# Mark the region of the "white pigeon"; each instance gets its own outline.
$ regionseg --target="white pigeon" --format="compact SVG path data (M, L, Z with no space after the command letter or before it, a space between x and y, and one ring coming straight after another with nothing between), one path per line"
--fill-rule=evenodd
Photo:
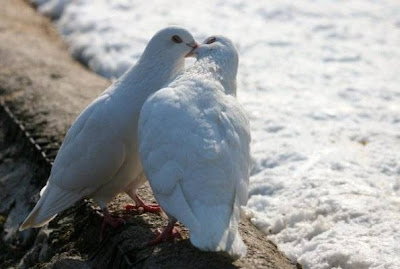
M194 51L198 59L191 67L164 88L153 94L144 104L139 118L139 151L145 173L149 181L157 201L169 217L169 224L156 238L147 244L152 245L176 236L174 225L178 219L190 230L190 240L194 246L205 251L221 251L227 253L234 259L240 258L246 254L247 249L238 232L238 226L240 219L240 207L247 204L248 196L248 185L250 166L250 128L246 113L236 99L236 77L238 65L238 53L232 42L225 37L215 36L209 38Z
M148 44L138 62L119 79L107 89L80 114L67 133L64 141L55 159L47 184L41 191L41 198L27 218L20 227L20 231L30 227L40 227L47 223L59 213L83 198L92 197L104 212L104 224L109 224L115 227L119 224L120 220L111 218L106 206L118 193L125 192L134 200L137 206L146 206L136 193L138 186L145 182L143 171L139 156L137 140L137 127L140 111L145 100L153 93L179 74L184 68L184 59L197 45L191 34L185 29L173 26L161 30L155 34Z

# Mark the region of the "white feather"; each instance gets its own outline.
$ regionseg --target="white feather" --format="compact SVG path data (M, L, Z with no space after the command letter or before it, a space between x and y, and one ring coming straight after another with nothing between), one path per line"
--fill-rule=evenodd
M167 214L181 221L190 231L190 241L199 249L211 251L224 251L236 259L246 254L246 248L238 232L238 224L240 220L240 206L247 203L249 173L250 167L250 131L248 119L243 109L238 103L235 97L236 92L235 83L237 64L237 53L230 41L222 37L218 37L221 47L199 50L199 60L188 70L165 88L158 91L150 97L143 106L139 122L139 140L140 154L145 172L156 198ZM225 54L225 49L233 55Z
M52 220L56 215L59 212L66 209L76 202L81 199L81 194L72 192L73 191L67 191L61 188L56 185L49 184L44 187L41 192L41 198L29 215L24 223L20 227L21 230L31 227L40 227Z
M191 34L182 28L174 27L169 27L158 32L150 41L139 61L82 112L69 130L54 162L46 189L32 212L20 227L21 230L26 228L42 226L58 213L72 205L77 201L85 197L91 197L99 204L101 208L105 208L110 200L119 193L125 191L131 196L136 193L136 188L143 182L142 169L137 146L137 126L140 110L147 97L173 78L184 68L184 56L191 51L195 42ZM175 35L179 35L184 42L177 44L170 38Z

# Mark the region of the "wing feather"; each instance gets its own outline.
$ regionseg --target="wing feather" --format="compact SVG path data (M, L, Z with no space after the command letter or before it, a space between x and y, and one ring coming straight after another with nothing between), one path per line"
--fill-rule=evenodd
M110 180L117 172L125 160L126 150L123 143L116 133L103 131L107 123L112 120L108 114L107 108L105 104L107 95L101 96L84 111L73 124L68 132L64 141L57 155L49 178L49 182L57 186L66 190L83 193L83 195L88 195Z
M218 245L215 240L227 240L223 230L232 222L239 223L236 216L238 208L234 213L235 204L243 205L247 204L247 194L250 160L250 135L249 124L244 111L233 97L227 96L221 92L209 90L199 85L197 89L193 86L189 88L181 87L173 87L161 89L147 100L142 109L139 124L139 137L140 153L144 168L156 198L167 213L171 214L186 225L190 230L194 238L206 237L206 240L198 240L199 244L203 244L205 249L209 249L213 246ZM204 235L203 230L212 231L208 235Z

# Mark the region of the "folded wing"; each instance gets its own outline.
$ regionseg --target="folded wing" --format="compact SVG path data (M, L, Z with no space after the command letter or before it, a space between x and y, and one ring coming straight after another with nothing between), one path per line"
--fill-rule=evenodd
M118 138L112 132L103 132L107 112L104 108L104 103L100 111L98 104L104 102L106 96L103 96L98 99L82 113L70 128L56 158L48 181L37 204L20 228L22 230L31 227L38 227L50 221L56 214L69 207L81 199L93 193L103 185L110 181L117 172L123 163L125 158L125 150L124 146Z
M166 88L159 91L147 100L142 110L139 125L139 131L140 151L144 169L157 199L166 212L184 223L190 230L192 243L203 250L226 251L233 256L242 256L247 251L237 231L238 224L240 217L240 206L247 204L247 194L250 159L249 147L250 139L249 125L246 115L234 97L228 96L219 91L208 89L206 85L196 85L189 87Z

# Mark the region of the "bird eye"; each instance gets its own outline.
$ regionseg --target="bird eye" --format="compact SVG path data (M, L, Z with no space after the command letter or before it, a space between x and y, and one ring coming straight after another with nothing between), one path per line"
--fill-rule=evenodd
M177 36L179 35L173 35L175 36L171 36L173 37L171 38L173 42L178 43L182 43L183 42L181 38L182 37Z
M215 37L211 37L207 40L206 44L211 44L215 42L216 40L216 38Z

